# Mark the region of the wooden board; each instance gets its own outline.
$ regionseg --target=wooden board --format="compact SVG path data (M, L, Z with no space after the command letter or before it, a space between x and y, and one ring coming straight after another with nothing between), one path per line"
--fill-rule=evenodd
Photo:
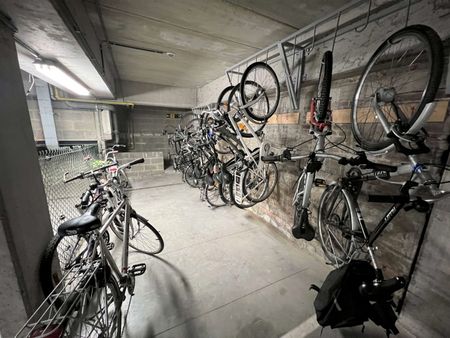
M449 100L442 100L438 101L434 111L430 117L427 122L443 122L447 114L448 104L449 106ZM337 109L333 111L333 122L338 123L351 123L351 109ZM415 104L405 104L401 106L403 111L407 116L409 111L410 113ZM374 114L370 114L370 115L366 122L373 122L374 118ZM365 118L367 116L361 115Z
M268 120L267 124L298 124L300 114L295 112L292 112L288 113L279 113L275 114Z

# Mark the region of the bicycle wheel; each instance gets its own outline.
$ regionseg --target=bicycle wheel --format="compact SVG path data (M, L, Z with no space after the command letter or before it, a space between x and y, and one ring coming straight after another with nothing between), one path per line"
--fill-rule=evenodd
M243 105L250 104L250 106L245 108L248 115L253 119L257 121L264 121L270 118L275 112L278 106L280 98L280 88L277 76L272 68L264 62L255 62L248 67L243 73L240 84L240 91Z
M121 295L119 287L115 279L108 272L108 276L103 276L103 272L99 271L90 281L90 285L83 289L77 298L77 304L72 309L71 313L68 314L67 324L65 326L67 336L83 338L88 337L106 337L117 338L122 337L122 313L121 308L123 296Z
M133 209L130 214L129 241L129 246L142 253L152 255L160 253L164 248L164 241L158 230L157 230L142 216L136 213ZM123 241L124 225L124 212L122 211L116 218L112 224L111 227L116 236Z
M318 210L318 225L320 242L325 255L334 266L338 267L346 263L351 259L354 249L354 245L352 237L352 217L349 203L344 195L342 190L339 186L332 184L325 189L320 199Z
M257 203L261 202L268 198L272 193L275 187L278 182L278 171L277 167L275 163L265 163L261 168L254 164L248 168L245 172L243 177L244 183L243 188L244 194L248 200Z
M318 91L318 97L319 103L317 107L317 115L316 117L318 121L323 121L327 118L327 114L329 106L330 98L330 94L332 75L332 51L326 51L323 56L322 60L320 73L319 78Z
M188 185L194 188L197 188L200 182L198 181L200 180L195 177L194 168L194 166L190 165L184 171L184 179L187 184L188 182Z
M88 244L86 238L81 236L61 236L56 234L48 244L42 256L39 269L39 277L42 290L45 296L48 296L61 280L65 273L70 270L73 266L81 261L82 255L88 247Z
M226 205L226 202L223 201L220 195L219 188L220 184L217 184L217 187L216 185L206 186L205 189L205 198L208 204L213 207L220 207Z
M242 119L245 119L250 128L254 131L257 136L261 134L264 127L265 127L266 121L261 121L257 123L250 119L244 117L240 119L236 117L234 119L239 129L240 133L242 137L250 138L254 136L253 135L248 127L242 121ZM241 103L241 98L240 100L241 95L239 89L239 84L233 88L231 92L228 100L229 104L228 107L228 111L231 111L232 108L238 110ZM235 130L233 129L232 133L235 133Z
M223 183L219 184L218 189L219 195L222 201L227 205L231 203L230 191L231 189L231 184L226 182L221 182Z
M120 184L120 186L124 189L128 188L129 184L128 178L124 170L123 169L119 169L117 177L118 176Z
M228 86L221 92L217 100L216 107L216 109L221 109L224 111L228 111L228 101L229 95L234 86Z
M410 126L418 120L426 104L433 101L439 86L443 68L443 51L442 42L436 32L427 26L415 25L403 29L390 36L376 51L367 64L363 73L360 78L353 98L351 118L351 124L354 137L363 149L369 151L377 151L386 148L394 141L389 138L373 107L374 98L379 102L379 106L390 125L400 121L401 132L407 132Z

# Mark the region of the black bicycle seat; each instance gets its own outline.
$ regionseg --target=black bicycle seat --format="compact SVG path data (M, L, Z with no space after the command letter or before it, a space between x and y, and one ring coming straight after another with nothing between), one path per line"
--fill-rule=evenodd
M98 216L101 206L99 203L94 203L86 209L85 213L78 217L69 220L61 224L58 228L58 234L61 236L66 236L70 235L83 234L101 227L101 221Z

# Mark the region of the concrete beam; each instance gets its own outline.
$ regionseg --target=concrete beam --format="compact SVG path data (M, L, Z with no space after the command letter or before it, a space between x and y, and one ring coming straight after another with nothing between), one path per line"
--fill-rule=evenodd
M48 84L40 79L35 79L36 91L40 117L41 117L41 123L43 131L45 143L48 148L54 148L58 147L58 140L57 136L53 110Z
M133 102L139 105L145 105L176 108L191 108L196 105L197 88L193 88L166 86L155 84L131 81L122 81L122 85L124 94L124 100Z

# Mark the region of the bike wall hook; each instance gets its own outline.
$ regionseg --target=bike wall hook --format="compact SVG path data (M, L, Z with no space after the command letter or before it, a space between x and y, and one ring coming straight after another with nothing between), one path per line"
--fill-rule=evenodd
M363 32L367 27L369 23L370 13L371 15L372 0L369 0L369 5L366 17L366 21L364 25L361 27L356 27L354 30L359 33Z

